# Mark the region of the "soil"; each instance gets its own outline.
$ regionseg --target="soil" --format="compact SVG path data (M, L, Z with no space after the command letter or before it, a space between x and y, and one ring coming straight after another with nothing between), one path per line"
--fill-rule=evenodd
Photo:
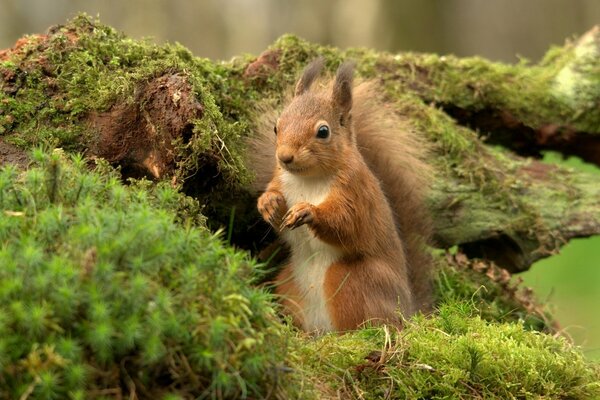
M281 56L281 50L268 50L260 54L257 59L249 64L244 71L243 76L246 80L254 80L265 83L269 77L276 71L279 66L279 60Z
M29 158L26 152L11 144L6 142L1 136L0 138L0 166L7 164L12 164L20 168L26 168L29 162Z
M96 132L94 143L89 146L92 155L104 158L111 163L120 165L124 176L138 177L143 176L158 179L172 172L175 166L175 151L173 145L174 140L180 138L185 142L191 137L193 127L192 120L202 118L204 108L196 98L192 87L184 75L178 74L168 74L153 79L140 85L136 92L136 98L132 103L116 103L108 112L90 114L88 121L91 130Z

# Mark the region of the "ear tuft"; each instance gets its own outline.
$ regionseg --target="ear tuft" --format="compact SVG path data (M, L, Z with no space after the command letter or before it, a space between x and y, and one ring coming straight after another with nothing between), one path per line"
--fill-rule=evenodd
M302 94L308 90L314 81L319 75L324 66L324 57L318 57L309 64L304 70L301 76L296 85L295 89L294 96L298 96Z
M335 80L332 97L335 106L337 106L343 118L349 113L352 107L352 91L354 62L344 62L338 69Z

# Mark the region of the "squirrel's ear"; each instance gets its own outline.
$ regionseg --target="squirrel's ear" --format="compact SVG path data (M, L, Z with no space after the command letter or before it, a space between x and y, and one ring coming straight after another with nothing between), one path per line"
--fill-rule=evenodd
M301 76L296 85L295 90L294 96L298 96L302 94L308 90L316 78L320 73L324 65L324 57L319 57L311 62L304 70Z
M352 107L352 88L354 64L353 62L344 62L338 69L335 80L332 97L335 105L341 113L342 121L345 120Z

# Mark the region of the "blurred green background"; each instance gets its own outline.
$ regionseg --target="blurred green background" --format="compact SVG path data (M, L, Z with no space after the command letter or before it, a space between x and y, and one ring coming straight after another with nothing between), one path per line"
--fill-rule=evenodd
M62 23L80 12L100 17L101 21L125 32L133 38L150 37L158 43L176 41L191 49L196 55L218 59L227 59L242 53L258 54L281 34L291 32L312 41L343 47L362 46L395 52L408 51L451 53L461 56L479 55L497 61L514 62L521 57L537 61L551 45L560 45L567 39L583 33L600 22L600 0L301 0L126 0L0 0L0 49L11 47L18 38L27 33L44 33L50 26ZM537 291L539 298L551 304L567 334L583 347L589 358L600 359L600 237L573 241L563 248L560 254L539 262L528 272L522 275L526 283ZM576 160L567 160L567 165L592 171L600 179L599 170ZM547 162L563 162L558 155L547 154Z

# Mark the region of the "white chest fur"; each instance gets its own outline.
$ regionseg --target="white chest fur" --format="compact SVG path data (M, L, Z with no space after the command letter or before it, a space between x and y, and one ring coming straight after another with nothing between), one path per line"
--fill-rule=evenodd
M318 331L322 332L331 331L333 327L326 305L327 301L324 291L324 279L328 267L340 257L341 253L338 249L322 241L313 235L306 225L293 230L287 230L282 234L291 248L292 254L293 276L303 295L304 313L304 329L308 331ZM331 184L330 180L303 178L284 171L282 176L283 186L283 192L288 208L300 202L307 202L314 205L318 205L326 199L331 189Z

